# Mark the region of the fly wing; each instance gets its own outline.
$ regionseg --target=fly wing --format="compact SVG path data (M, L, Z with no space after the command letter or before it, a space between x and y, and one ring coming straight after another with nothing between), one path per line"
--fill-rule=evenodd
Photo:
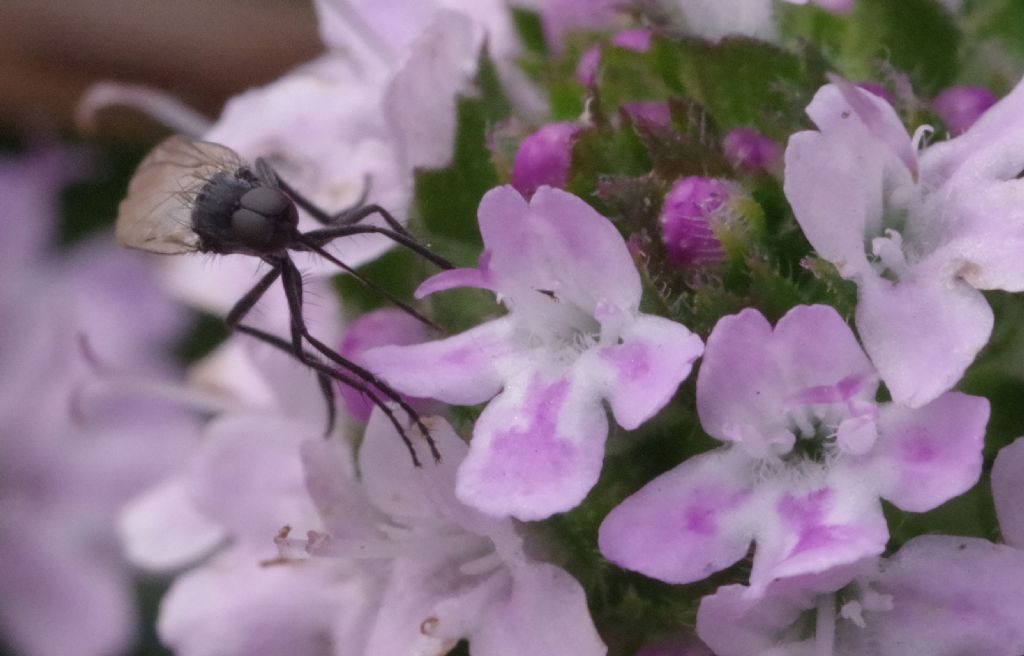
M195 197L210 178L219 171L225 170L233 172L241 166L241 160L235 152L224 146L176 135L166 139L155 147L140 164L129 183L127 195L119 206L116 228L117 239L122 245L161 254L176 254L196 251L199 239L192 229L191 212Z

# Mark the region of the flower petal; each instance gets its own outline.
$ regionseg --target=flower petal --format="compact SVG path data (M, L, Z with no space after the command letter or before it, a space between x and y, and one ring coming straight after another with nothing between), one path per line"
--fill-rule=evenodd
M448 494L454 504L454 486L456 470L463 460L468 448L446 421L437 417L423 418L441 454L440 463L428 462L420 469L414 466L406 448L393 425L379 409L372 415L359 451L359 469L363 486L370 501L376 508L399 523L410 520L432 520L438 523L442 518L437 502L424 479L428 477L437 480L436 489L449 488ZM418 452L427 453L425 440L414 427L406 431Z
M1017 656L1024 651L1024 551L974 538L941 536L921 536L906 543L885 565L878 583L878 592L893 596L891 610L866 615L867 629L847 625L836 639L853 653L873 653L882 656L960 656L966 654L993 656Z
M304 438L318 438L321 430L315 426L278 417L254 415L228 415L213 422L207 430L201 447L187 480L197 507L203 514L225 526L234 537L266 545L268 559L274 555L273 537L283 526L299 522L315 523L317 515L309 501L305 487L299 448Z
M791 137L785 153L785 192L797 220L811 244L822 257L834 263L843 277L852 277L871 271L865 253L865 238L881 233L886 192L892 188L913 183L910 173L889 145L872 134L834 85L825 85L815 96L807 111L821 132L801 131ZM880 100L865 99L879 110L886 121L895 121L905 136L905 130L889 106Z
M989 403L985 398L950 392L916 411L890 403L881 409L879 420L880 442L875 452L884 471L875 478L888 481L880 491L881 495L902 509L914 512L927 511L968 490L977 482L981 474L985 430L989 415Z
M769 654L792 656L813 656L813 641L803 642L807 649L801 652L796 633L792 627L807 608L806 600L795 597L775 596L759 599L751 596L744 585L725 585L702 599L697 615L697 634L719 656L762 656ZM789 651L776 652L771 648L786 644Z
M579 375L588 377L602 387L618 423L629 431L636 428L651 417L669 402L679 385L690 373L693 363L704 350L700 339L681 324L653 315L641 315L622 330L620 343L613 346L600 347L587 351L576 366Z
M528 373L507 384L503 392L491 402L477 420L469 454L458 472L456 494L462 502L495 516L511 515L523 520L541 519L570 509L579 504L597 481L601 468L608 429L607 417L588 381L579 378L545 379L539 374Z
M402 393L421 398L434 398L454 405L473 405L490 399L500 390L503 382L496 361L515 349L511 340L514 327L507 317L484 323L470 330L446 339L405 346L387 346L366 351L362 357L364 365Z
M1003 539L1007 544L1024 549L1024 483L1024 438L1018 438L1015 442L1000 450L994 462L991 474L993 499Z
M335 653L335 643L347 650L352 646L352 635L334 636L334 626L347 614L360 612L372 599L371 593L339 577L333 561L308 560L296 565L259 566L259 556L243 549L235 549L223 553L206 565L176 579L162 602L157 627L162 642L182 656L221 656L225 654L302 654L312 656L330 656Z
M974 182L985 179L1013 180L1017 176L1024 164L1024 126L1019 119L1024 107L1024 84L1019 83L1010 93L989 109L963 134L953 139L933 144L927 148L921 158L923 182L935 189L954 176Z
M993 324L992 310L981 293L961 282L944 283L930 278L922 271L919 276L910 277L894 284L877 277L865 277L860 284L860 297L856 314L856 323L866 350L896 402L919 408L954 386L988 340Z
M350 451L351 446L336 439L311 439L302 443L300 448L307 491L318 511L324 528L334 538L363 537L376 535L376 523L380 518L374 511L367 498L366 492L356 479Z
M127 572L121 570L109 553L98 557L96 546L77 543L68 537L65 525L37 523L36 517L15 521L16 508L6 507L0 521L0 581L0 618L5 640L13 653L45 656L71 654L98 656L127 652L133 636L133 609Z
M654 480L629 497L609 513L600 527L599 544L602 555L618 565L670 583L682 584L700 580L734 563L747 553L754 533L754 518L750 516L754 489L746 482L750 477L744 458L738 458L728 449L720 449L690 459Z
M225 529L198 511L183 480L179 478L172 478L152 488L125 507L119 516L118 529L128 557L135 564L151 570L169 570L189 564L209 552L226 537Z
M770 584L781 579L804 578L808 584L822 585L832 579L831 573L837 568L850 569L864 560L882 554L889 537L888 528L875 490L866 489L859 477L862 473L858 468L834 466L821 486L810 490L794 490L784 484L764 496L772 498L771 506L761 515L757 536L757 548L749 584L754 595L763 594Z
M447 165L453 155L457 114L456 97L465 90L476 71L483 31L463 13L441 9L433 14L431 21L411 43L406 57L389 84L384 100L384 110L399 139L402 162L408 168L439 168Z
M774 329L757 310L748 309L720 320L709 337L697 383L697 404L703 428L717 439L735 441L749 435L746 427L754 428L766 438L782 439L777 436L789 430L787 423L793 397L810 388L835 385L854 376L866 381L856 393L858 397L873 400L875 386L871 383L873 368L847 325L833 308L826 306L797 306L784 316Z
M477 656L559 656L563 654L578 656L603 656L607 651L590 616L584 591L580 584L561 568L545 563L527 563L513 569L511 592L509 598L488 606L479 627L470 638L471 649Z
M482 199L479 210L479 222L485 245L491 253L490 265L495 289L509 297L516 308L541 308L541 312L551 312L552 298L538 292L543 290L593 316L601 300L619 309L633 311L638 306L641 294L640 277L623 239L613 224L578 197L564 191L542 186L535 193L529 203L510 185L491 189Z

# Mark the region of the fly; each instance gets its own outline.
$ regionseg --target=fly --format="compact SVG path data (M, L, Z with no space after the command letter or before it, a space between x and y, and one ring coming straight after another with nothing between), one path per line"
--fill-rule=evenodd
M324 249L335 238L358 234L379 233L446 270L454 266L422 245L382 207L360 201L356 205L333 216L320 209L279 178L266 160L257 158L251 166L226 146L173 135L162 142L141 162L129 184L128 193L119 208L115 234L123 246L161 254L203 253L248 255L259 258L271 268L229 311L225 319L228 327L290 353L315 371L328 407L328 432L334 425L336 414L332 378L366 395L396 426L416 465L421 464L407 432L386 401L392 401L405 411L426 438L435 461L440 458L436 445L417 413L389 386L366 369L338 354L310 333L303 317L303 281L289 251L313 252L342 268L423 322L434 325L408 305L380 289ZM290 315L290 342L241 322L278 277L282 280ZM323 226L305 233L298 230L298 210L300 206ZM379 215L388 227L360 223L372 215Z

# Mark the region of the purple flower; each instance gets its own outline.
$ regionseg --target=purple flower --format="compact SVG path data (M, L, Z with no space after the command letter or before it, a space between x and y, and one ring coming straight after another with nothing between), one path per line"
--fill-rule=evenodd
M447 271L426 281L416 293L420 296L456 287L480 287L495 292L511 312L452 338L414 346L378 348L365 354L365 363L401 392L460 405L490 402L476 423L470 452L459 472L457 492L461 500L488 513L536 520L576 506L598 480L609 423L601 399L607 400L618 423L628 430L638 427L667 403L703 348L699 339L678 323L638 312L642 283L625 244L615 227L579 198L559 190L541 186L528 204L512 187L491 189L480 204L479 221L485 248L478 268Z
M660 218L662 237L668 252L669 260L675 265L682 268L700 267L723 261L724 251L714 232L714 227L721 222L722 215L728 211L727 203L731 195L729 184L722 180L697 176L690 176L676 181L664 200Z
M989 656L1018 656L1024 648L1024 552L977 538L922 536L907 542L893 557L870 563L851 584L834 591L773 586L765 597L753 598L743 586L728 585L702 600L697 618L697 632L718 656L864 656L961 656L968 653Z
M791 138L786 153L785 191L797 219L814 249L860 288L855 322L868 352L895 400L918 408L954 385L990 336L994 316L980 290L998 289L1017 291L1023 290L1024 215L1020 210L1018 173L1024 162L1024 150L1018 147L1024 134L1024 121L1020 120L1024 88L1020 85L961 136L926 148L920 155L892 108L882 100L841 80L822 88L806 110L820 130L800 132Z
M138 498L122 515L122 531L128 552L139 566L158 571L177 570L201 561L201 565L177 576L161 604L157 627L161 641L181 656L227 656L258 653L334 654L334 644L349 644L353 636L347 632L335 637L334 632L349 615L358 613L373 597L358 574L336 562L316 561L297 568L276 562L278 554L272 538L290 521L322 529L317 512L305 492L300 446L307 438L321 440L322 425L271 413L248 412L230 413L210 422L189 466Z
M307 487L320 512L327 532L310 532L308 540L279 539L285 556L312 556L306 562L342 563L344 568L361 571L378 581L376 599L368 599L365 643L345 643L344 653L378 656L445 653L461 639L468 639L475 655L500 656L515 654L600 656L607 653L589 615L582 586L560 568L527 556L512 520L487 517L455 500L455 474L468 449L447 423L437 418L427 418L443 459L439 465L416 469L410 462L396 431L378 410L370 421L358 456L362 486L357 485L346 468L346 448L337 442L311 440L302 445Z
M692 458L637 491L609 514L600 529L600 551L612 562L670 583L698 581L746 556L752 539L757 545L750 581L753 593L761 594L772 581L819 574L881 553L889 537L880 497L907 511L924 512L967 490L980 477L984 431L990 411L986 399L949 392L917 411L894 403L876 403L877 375L850 330L832 307L798 305L773 328L758 311L750 309L722 319L710 334L697 382L697 407L705 432L729 445Z
M781 162L782 150L778 143L749 128L735 128L724 137L722 147L724 155L735 168L751 172L761 171L774 169Z
M547 124L524 139L516 152L512 173L512 186L528 199L540 186L547 186L562 188L567 184L572 161L572 151L576 135L580 129L580 125L573 122Z
M160 293L145 257L115 248L108 237L80 244L66 252L47 252L56 221L56 200L65 181L82 175L81 159L58 148L37 151L18 159L0 159L0 197L5 198L5 211L0 214L0 326L0 578L0 623L8 648L27 656L75 654L102 656L127 650L134 638L135 612L130 570L117 545L114 519L121 504L180 462L194 430L188 417L146 397L135 386L117 384L139 374L172 370L162 350L184 325L179 309Z
M338 353L343 356L357 363L361 362L361 354L372 348L391 344L406 345L426 341L428 334L426 326L420 321L403 311L391 308L372 311L355 320L347 326ZM374 406L365 395L343 384L339 384L340 392L350 415L364 424L369 418ZM421 401L408 399L420 414L429 414L428 405Z
M992 106L998 101L997 97L984 87L963 85L946 88L933 102L932 107L946 125L951 135L958 135L966 131Z

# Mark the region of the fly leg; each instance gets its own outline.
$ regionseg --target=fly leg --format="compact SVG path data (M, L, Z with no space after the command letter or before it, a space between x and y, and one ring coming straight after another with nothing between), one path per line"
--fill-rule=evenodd
M282 269L281 274L291 315L293 344L299 339L300 348L297 354L301 352L301 339L305 339L313 348L329 360L364 382L368 386L379 390L381 394L397 404L417 426L425 437L435 461L439 461L441 456L427 426L423 422L418 413L392 388L368 370L342 356L319 340L310 333L305 323L302 312L302 298L303 294L301 274L291 259L286 257L281 260ZM402 430L403 439L408 439L408 435Z

